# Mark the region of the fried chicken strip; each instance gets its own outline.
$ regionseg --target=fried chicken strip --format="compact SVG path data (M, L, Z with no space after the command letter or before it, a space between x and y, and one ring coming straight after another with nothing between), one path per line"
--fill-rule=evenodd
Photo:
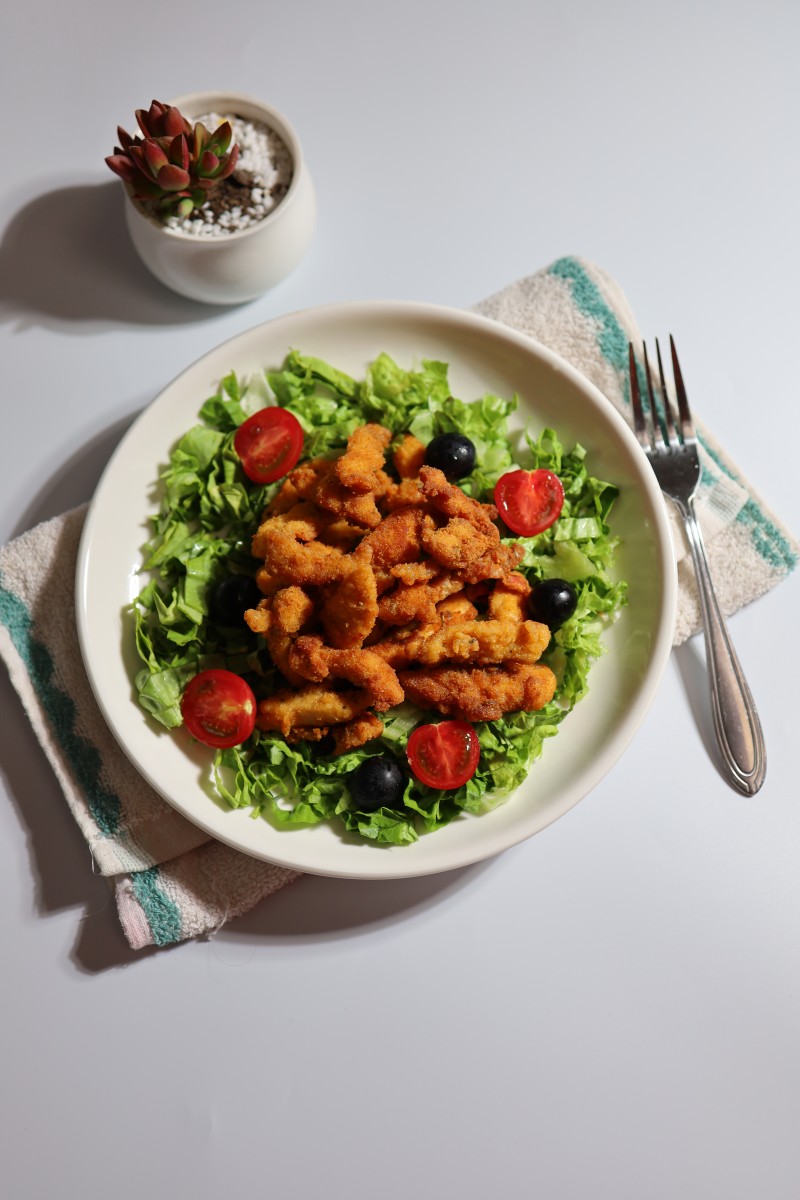
M273 596L260 601L256 609L247 610L243 616L251 631L264 635L271 659L291 685L300 686L306 682L305 677L294 670L291 664L291 651L294 640L311 622L314 616L314 604L310 597L299 587L293 585L277 591Z
M330 732L334 739L335 747L333 753L337 757L361 746L381 736L384 730L384 724L374 713L367 712L346 724L332 727Z
M524 548L518 544L503 545L498 528L494 523L498 510L492 505L483 504L466 495L460 488L448 482L441 470L425 466L419 471L422 492L436 510L450 519L439 531L427 533L423 540L424 548L447 568L458 572L465 584L473 584L489 578L500 579L514 571L524 555Z
M423 708L433 709L443 714L472 722L497 720L507 712L539 710L553 698L557 681L551 669L542 663L510 663L503 666L477 667L436 667L429 669L400 671L399 677L407 698Z
M499 535L493 539L464 517L453 517L442 528L428 527L422 532L422 543L425 551L445 568L455 571L463 571L485 556L499 544Z
M324 726L298 726L288 731L285 735L286 741L292 744L302 741L319 742L330 736L334 744L332 755L336 757L355 749L380 736L384 728L383 722L373 713L366 712L347 723L330 727Z
M394 669L372 649L333 649L326 646L318 636L306 635L297 639L292 648L290 659L291 667L308 680L320 683L329 679L342 679L365 691L371 697L369 706L381 713L403 702L404 696Z
M491 619L520 623L526 619L528 610L527 605L532 589L526 578L522 574L512 573L497 583L490 594L488 602L488 614Z
M444 662L469 663L477 665L499 664L510 661L532 663L539 659L551 640L548 626L529 620L521 623L489 620L469 620L440 626L424 626L416 630L401 631L374 644L370 649L393 667L398 668L414 663L432 666Z
M392 457L393 464L401 480L415 480L421 468L424 464L426 446L421 441L409 432L404 436L402 441L395 450Z
M278 491L266 507L263 516L264 521L273 517L284 516L302 501L312 501L316 487L322 477L332 471L333 461L319 457L302 463L289 472L282 482Z
M372 492L357 494L347 489L334 474L330 474L321 478L315 490L314 497L318 505L326 511L345 520L349 523L365 529L375 529L380 523L382 518L376 502L376 493Z
M440 602L436 607L436 612L439 619L443 624L452 624L475 620L478 616L478 611L474 604L461 592Z
M423 466L419 473L420 486L423 494L438 511L451 518L462 518L470 522L475 528L489 537L499 537L499 532L493 521L497 518L497 509L492 505L484 504L466 495L460 487L449 482L442 471L437 468Z
M379 424L369 423L355 429L348 440L346 451L335 461L334 468L337 477L342 486L352 492L364 494L376 491L379 485L379 473L384 466L386 449L392 439L391 431Z
M391 483L384 496L384 505L388 512L398 511L407 507L418 507L427 508L427 501L421 490L418 479L403 479L399 484Z
M276 577L286 583L304 586L320 586L334 582L342 577L348 566L345 556L340 548L326 545L318 541L302 542L292 534L290 526L268 520L258 531L259 546L264 552L265 568L272 577Z
M405 509L389 515L382 520L378 527L365 535L354 553L359 558L365 558L370 561L375 569L385 569L401 564L415 563L421 557L424 531L429 520L419 509Z
M402 626L413 622L436 623L436 604L450 595L462 590L463 584L460 579L449 573L443 573L431 580L407 585L401 584L381 597L379 601L379 619L388 625Z
M340 582L329 589L321 610L320 617L329 642L333 648L348 649L360 646L373 629L378 615L378 595L375 575L369 561L358 561L353 563Z
M309 683L300 688L286 688L259 702L256 724L259 729L266 731L278 731L284 736L303 727L320 727L345 724L358 716L370 707L371 699L368 692L356 689L339 692L325 685Z

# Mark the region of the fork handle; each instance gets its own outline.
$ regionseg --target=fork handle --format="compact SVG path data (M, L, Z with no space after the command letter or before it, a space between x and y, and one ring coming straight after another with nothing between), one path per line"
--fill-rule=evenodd
M690 544L700 599L710 680L712 713L715 732L729 782L739 791L747 795L755 795L762 786L766 771L766 752L762 730L754 702L730 638L714 592L706 551L692 500L679 506Z

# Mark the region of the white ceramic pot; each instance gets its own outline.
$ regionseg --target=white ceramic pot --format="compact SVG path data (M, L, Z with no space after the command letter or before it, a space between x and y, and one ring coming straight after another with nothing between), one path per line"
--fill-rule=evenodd
M207 112L230 113L266 123L282 138L293 159L293 176L287 193L264 219L245 229L215 238L206 238L170 229L142 213L127 196L125 206L127 226L139 256L154 275L170 289L193 300L215 304L233 304L253 300L285 278L300 262L310 243L316 223L316 202L314 189L296 132L283 115L273 108L248 96L230 92L197 92L170 100L190 122Z

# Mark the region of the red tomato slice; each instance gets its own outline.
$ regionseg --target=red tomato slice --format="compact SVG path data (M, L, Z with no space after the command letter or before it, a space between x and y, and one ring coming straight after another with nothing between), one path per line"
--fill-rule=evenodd
M463 720L451 720L420 726L410 736L407 747L407 756L412 772L423 784L438 790L456 789L469 780L475 773L480 757L480 746L477 734L473 726Z
M256 716L256 699L247 682L232 672L221 669L211 669L199 673L189 682L182 696L181 709L185 725L192 736L205 745L217 748L227 748L243 743L253 733Z
M557 475L546 469L538 469L533 471L517 470L505 474L497 482L494 493L495 505L508 528L519 535L531 537L550 527L558 518L563 507L564 495L563 485Z
M259 484L271 483L279 479L295 466L302 452L304 436L300 423L292 413L280 407L267 407L254 414L241 425L235 434L233 445L241 460L243 469L248 478Z

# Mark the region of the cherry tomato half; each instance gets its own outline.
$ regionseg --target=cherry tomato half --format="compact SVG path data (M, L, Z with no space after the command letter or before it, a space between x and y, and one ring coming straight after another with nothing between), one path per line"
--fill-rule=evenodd
M227 748L243 743L253 732L256 715L256 701L252 690L245 680L234 673L223 669L209 669L201 672L189 681L181 700L181 710L186 727L192 736L205 745L217 748Z
M495 486L494 502L503 520L510 530L522 536L533 536L548 528L557 520L563 507L564 493L563 486L557 475L546 469L527 471L521 469L507 473L500 478Z
M304 435L300 423L292 413L282 407L267 407L255 413L240 426L234 437L233 446L241 460L243 469L247 477L260 485L275 482L295 466L302 452Z
M480 746L477 733L471 724L461 720L450 720L434 724L423 725L414 730L409 739L406 753L412 773L424 784L434 789L445 790L458 788L473 776L477 768L480 756Z

